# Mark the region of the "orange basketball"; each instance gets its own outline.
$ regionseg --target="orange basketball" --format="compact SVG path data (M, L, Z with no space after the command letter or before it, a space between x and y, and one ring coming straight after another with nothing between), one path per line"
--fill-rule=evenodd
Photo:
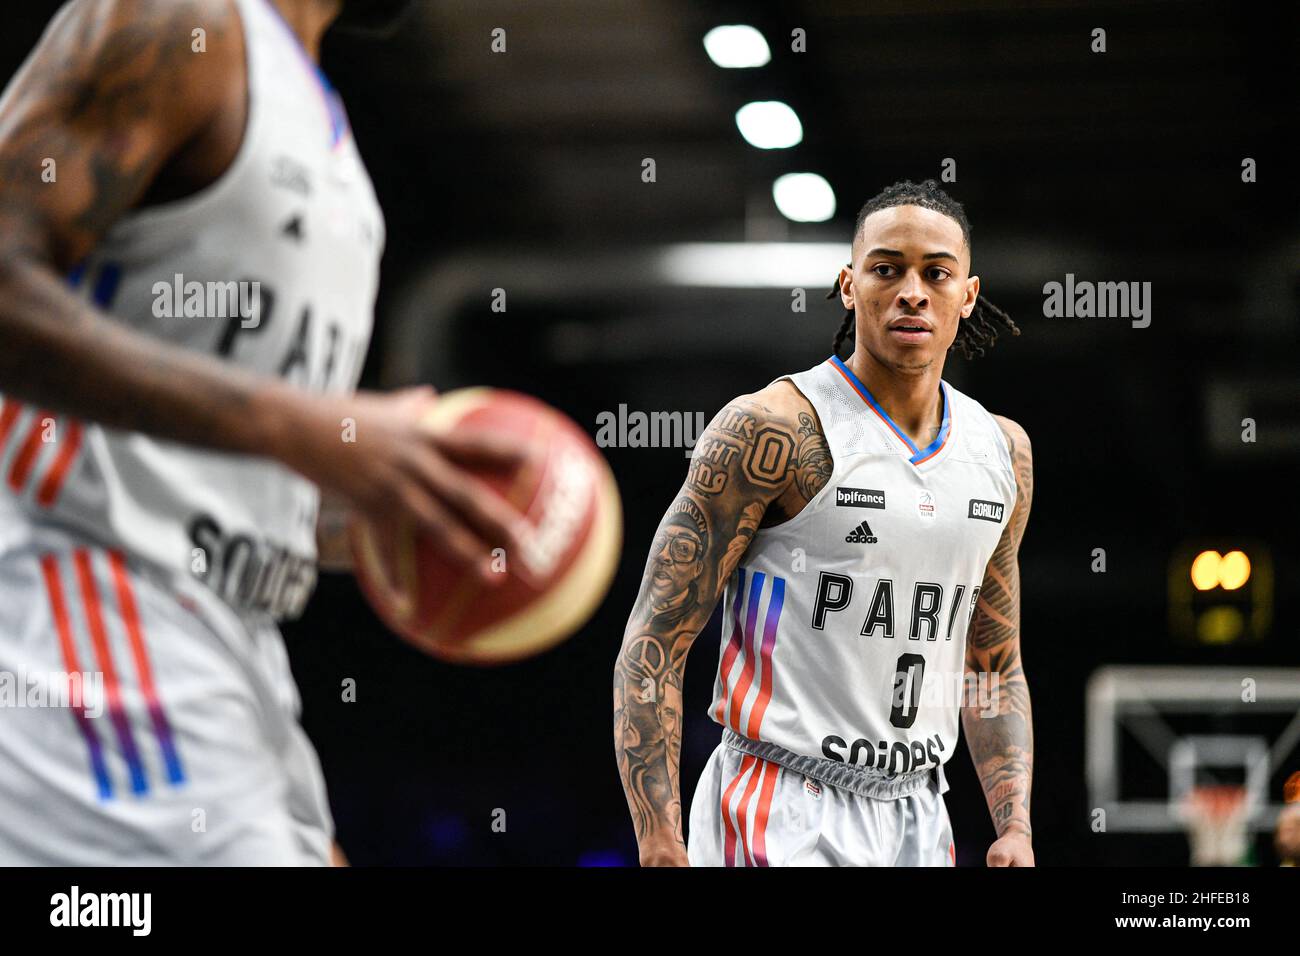
M483 473L477 477L520 512L534 533L526 554L494 554L494 568L504 575L501 582L489 585L442 557L423 536L408 528L393 541L383 542L368 523L353 522L351 539L357 577L366 596L384 623L411 643L436 657L462 663L497 664L529 657L558 644L585 623L605 596L616 568L621 542L621 503L612 472L590 438L568 417L538 400L519 393L485 388L473 388L446 393L434 404L426 421L431 429L502 434L539 449L536 459L511 474Z

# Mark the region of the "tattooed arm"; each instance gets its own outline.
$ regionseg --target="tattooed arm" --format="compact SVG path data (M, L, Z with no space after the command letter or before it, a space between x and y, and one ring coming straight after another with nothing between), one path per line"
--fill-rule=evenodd
M0 99L0 384L5 396L108 426L225 451L274 458L339 496L382 529L407 520L420 529L452 560L496 580L486 566L493 546L518 547L517 519L461 465L516 466L522 454L502 440L433 436L420 424L434 395L419 388L391 395L321 396L135 331L88 304L70 290L64 276L91 252L117 221L136 208L188 196L217 180L228 169L244 136L247 90L243 37L232 0L75 0L64 7ZM340 440L343 420L355 422L355 442ZM205 30L205 50L195 50L194 30Z
M783 380L751 396L738 398L719 413L697 443L686 482L662 520L650 552L640 592L629 619L614 674L614 735L617 760L638 840L642 865L686 865L679 776L683 671L688 650L707 620L757 528L791 518L828 482L832 468L830 453L813 408L793 386Z
M1008 419L995 415L1008 441L1017 485L1016 504L988 566L967 640L966 665L967 674L986 674L992 702L962 708L962 725L970 752L980 778L997 835L986 857L989 866L1034 866L1030 817L1033 739L1030 697L1020 655L1020 584L1018 552L1030 511L1033 487L1031 447L1024 429Z
M192 179L196 189L220 171L204 168L195 146L207 149L207 166L229 160L240 138L218 143L215 123L232 87L243 93L243 42L227 0L79 0L61 10L0 101L0 378L6 395L106 424L221 447L248 450L254 445L250 380L220 363L143 336L105 318L70 291L63 277L91 251L119 218L148 199L167 199L185 191L181 179ZM193 53L191 30L206 29L208 52Z

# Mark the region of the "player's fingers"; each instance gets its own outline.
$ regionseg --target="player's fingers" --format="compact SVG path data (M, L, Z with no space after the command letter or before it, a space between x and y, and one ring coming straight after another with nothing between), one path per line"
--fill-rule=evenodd
M460 465L471 468L483 468L502 471L512 471L527 463L535 452L527 442L501 435L487 434L461 434L449 432L430 435L433 443L447 458Z
M421 487L412 486L401 494L401 503L421 532L433 546L454 562L476 573L486 581L495 583L498 576L491 574L488 564L489 547L451 514L448 509Z
M404 387L396 389L392 394L401 397L437 398L437 390L429 383Z
M457 515L467 519L475 531L496 547L502 547L514 553L522 552L524 539L529 533L521 515L502 498L471 478L467 478L463 483L453 483L448 487L445 500L452 506Z
M451 465L433 454L422 459L418 466L423 480L432 492L448 505L457 519L467 525L477 536L489 543L489 548L500 547L516 552L520 551L528 531L523 518L515 508L470 473Z
M437 395L432 387L426 385L400 389L392 392L383 393L382 400L385 404L385 414L395 421L420 421L436 405Z

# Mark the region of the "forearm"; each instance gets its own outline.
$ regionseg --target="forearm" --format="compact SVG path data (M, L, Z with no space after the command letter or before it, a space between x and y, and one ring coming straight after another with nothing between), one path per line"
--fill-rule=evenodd
M991 698L962 709L963 732L984 792L997 836L1018 832L1031 838L1030 806L1033 758L1032 714L1028 688L1022 676L994 674L987 675Z
M653 634L629 631L614 669L614 731L616 758L643 861L658 854L671 854L684 849L680 789L680 706L682 682L680 668L660 668L657 663L668 660L662 641Z
M270 454L286 448L293 431L286 419L296 405L290 387L217 360L143 335L113 321L74 295L47 264L29 260L6 263L0 270L0 381L7 396L114 428L137 431L161 438L232 452Z
M1033 483L1032 458L1028 437L1021 427L1008 419L998 418L1008 444L1016 481L1016 504L987 567L968 635L965 669L980 691L980 701L968 701L962 712L963 728L998 837L1015 832L1031 837L1030 806L1033 743L1032 716L1029 692L1021 655L1021 625L1019 551L1031 508Z

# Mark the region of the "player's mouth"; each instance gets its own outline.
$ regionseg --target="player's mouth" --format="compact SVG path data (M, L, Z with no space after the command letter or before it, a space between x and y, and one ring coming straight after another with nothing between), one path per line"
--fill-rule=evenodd
M933 335L933 328L929 322L918 317L901 317L887 323L887 333L896 340L908 343L916 343L923 342Z

